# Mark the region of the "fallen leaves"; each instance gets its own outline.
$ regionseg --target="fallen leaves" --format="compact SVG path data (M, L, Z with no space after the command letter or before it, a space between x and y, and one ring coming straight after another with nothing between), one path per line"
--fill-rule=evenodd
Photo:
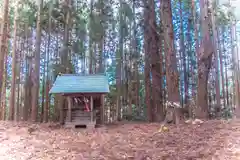
M173 125L163 126L159 133L160 124L123 124L116 126L97 128L93 131L79 130L71 130L63 128L57 124L38 124L22 123L0 122L0 160L7 160L11 159L16 160L42 160L65 160L121 160L125 159L130 160L135 160L182 159L219 159L240 159L240 120L228 121L208 121L195 123L200 125L194 125L193 121L187 124L182 124L177 127ZM32 134L27 133L30 127L35 129Z

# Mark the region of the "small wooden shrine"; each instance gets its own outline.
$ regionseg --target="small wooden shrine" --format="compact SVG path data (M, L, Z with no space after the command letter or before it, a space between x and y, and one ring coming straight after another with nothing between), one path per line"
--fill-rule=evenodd
M109 92L108 77L102 74L79 75L77 74L64 74L58 76L51 89L49 94L60 94L65 102L63 105L57 107L60 109L60 119L61 123L65 124L66 127L74 127L78 126L95 127L96 124L102 124L104 121L104 95Z

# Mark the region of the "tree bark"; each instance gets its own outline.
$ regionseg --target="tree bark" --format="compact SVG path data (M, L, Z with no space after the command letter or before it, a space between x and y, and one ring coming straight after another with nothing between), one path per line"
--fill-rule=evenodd
M161 0L160 3L162 6L161 5L160 18L161 16L164 31L164 35L165 47L164 45L166 56L166 72L167 92L167 98L169 102L173 102L178 104L180 105L179 83L179 74L177 68L177 62L175 50L174 45L174 37L172 20L172 16L171 1L167 0ZM174 110L175 114L174 120L177 125L182 118L180 114L180 109L175 106Z
M149 17L148 19L149 23L148 28L149 26L149 41L147 42L152 42L148 44L149 46L149 52L151 52L150 56L151 62L151 66L152 84L152 96L153 102L152 115L154 116L153 119L155 121L160 121L164 120L163 110L162 93L162 69L160 65L162 63L160 59L159 49L158 45L159 47L159 37L157 31L156 17L155 8L155 4L154 0L149 0Z
M16 99L15 95L16 91L16 74L17 70L16 69L17 65L16 67L17 59L16 55L17 47L17 27L18 23L17 25L18 11L18 1L16 4L14 19L14 26L13 41L12 58L12 73L11 86L10 103L9 111L9 115L8 119L11 120L15 119L14 118L14 111L16 103L15 99Z
M32 80L33 84L32 95L32 102L31 106L32 110L31 116L31 120L35 122L37 121L38 110L39 100L39 80L40 62L40 55L41 37L41 15L43 4L43 0L38 0L38 10L37 21L36 38L36 49L34 57L33 70L33 75Z
M150 52L150 46L149 44L151 36L150 38L150 36L149 29L150 31L149 18L150 18L149 11L150 10L149 1L145 1L144 6L145 4L144 13L144 47L145 57L144 61L145 61L144 67L144 71L145 89L145 102L147 110L147 120L150 122L154 121L153 120L153 111L152 104L151 89L150 72L150 59L151 61Z
M4 0L3 5L3 23L0 28L0 35L1 33L0 40L0 55L1 53L0 58L0 90L1 92L2 90L3 77L4 71L4 64L5 60L4 60L6 52L7 37L8 31L7 33L8 17L9 1L10 0ZM0 99L1 101L1 94L2 94L0 91Z
M209 27L211 24L211 13L208 12L208 3L204 0L200 0L200 5L201 23L202 21L201 27L203 35L203 38L201 42L201 45L197 52L198 54L198 83L197 88L198 86L197 93L197 105L196 118L204 118L202 119L208 118L209 114L208 113L208 93L207 86L210 68L211 68L212 56L214 52L213 47L212 41L210 38L210 32Z
M44 113L43 118L44 122L47 122L48 121L49 111L49 104L50 100L49 93L49 87L50 83L48 82L50 82L49 77L49 63L50 47L51 38L52 24L52 17L53 3L51 3L49 9L49 23L48 30L49 28L48 35L48 41L46 60L46 76L45 93L46 97L44 105Z
M182 0L179 0L180 6L179 12L181 20L180 18L180 45L181 43L180 49L180 53L182 58L183 64L184 85L184 94L182 95L184 100L183 103L185 105L187 104L188 100L188 77L186 61L186 56L185 51L186 51L185 47L184 28L183 21L182 6L182 2L183 4Z
M219 40L218 34L217 32L218 28L216 24L215 16L216 12L216 8L214 6L210 8L210 10L212 13L211 18L212 24L213 40L214 51L215 61L215 72L214 76L216 77L215 82L216 80L215 84L216 92L216 104L215 108L216 112L217 115L215 116L220 117L221 115L220 116L221 112L221 105L220 88L220 84L219 79L220 75L219 68L219 55L218 50L220 46L218 44L218 38Z

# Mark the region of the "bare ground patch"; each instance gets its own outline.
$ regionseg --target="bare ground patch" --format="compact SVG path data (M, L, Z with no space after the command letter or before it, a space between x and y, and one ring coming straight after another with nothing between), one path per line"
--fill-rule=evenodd
M55 127L49 127L49 124L37 124L33 125L29 123L0 122L0 160L7 160L11 159L20 160L53 160L82 160L86 159L97 160L121 160L125 159L132 160L143 160L147 159L160 160L175 160L212 159L221 160L225 159L232 160L236 160L240 159L240 120L234 120L230 121L209 121L199 125L185 124L181 125L177 128L174 126L169 126L169 132L156 133L161 125L156 123L150 124L123 124L115 126L104 127L89 131L83 129L75 130L71 130ZM29 125L36 129L30 133Z

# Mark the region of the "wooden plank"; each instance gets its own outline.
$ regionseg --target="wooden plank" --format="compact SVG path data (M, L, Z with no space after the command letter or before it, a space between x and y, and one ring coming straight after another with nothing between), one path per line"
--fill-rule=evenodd
M103 94L108 94L106 93L64 93L61 95L66 96L75 97L88 96L99 97Z
M92 121L77 121L73 122L65 122L65 126L74 126L75 127L77 125L90 125L88 124L92 125L95 125L96 123L96 121L90 122Z
M93 97L91 95L90 100L90 107L91 109L90 108L91 114L91 121L93 121Z
M59 96L61 95L56 95L57 97L55 98L59 100L57 103L58 106L60 111L60 116L59 114L60 118L60 123L63 124L64 122L64 114L63 107L64 97ZM55 107L57 107L56 105Z
M101 100L100 113L100 123L103 124L104 124L105 116L104 117L105 112L104 107L105 106L104 102L105 98L104 95L101 95Z
M68 119L71 123L72 117L72 110L71 109L72 105L72 101L71 97L67 97L68 105Z
M85 107L78 107L72 106L72 110L80 110L84 108ZM68 108L63 108L63 110L68 110Z
M90 118L91 114L92 113L86 113L76 112L72 112L72 116L75 116L73 115L78 116L89 116Z
M90 116L90 113L86 113L76 112L72 114L76 115L85 116Z

